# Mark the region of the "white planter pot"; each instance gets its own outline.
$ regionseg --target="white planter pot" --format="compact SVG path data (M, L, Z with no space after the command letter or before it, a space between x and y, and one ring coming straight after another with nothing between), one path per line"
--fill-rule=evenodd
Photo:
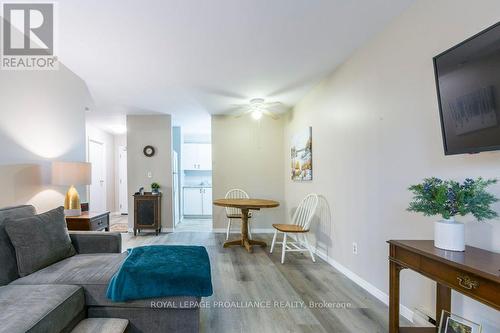
M453 251L465 251L465 227L464 223L456 222L453 218L448 220L442 220L435 222L434 227L434 246L441 249Z

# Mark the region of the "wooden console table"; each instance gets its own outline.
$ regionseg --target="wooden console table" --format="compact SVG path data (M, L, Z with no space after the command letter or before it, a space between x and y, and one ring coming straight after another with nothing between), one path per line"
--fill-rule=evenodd
M451 311L451 289L461 293L500 311L500 254L495 253L473 247L466 246L465 252L446 251L434 247L432 240L390 240L390 253L389 257L390 269L389 322L389 333L408 332L429 333L435 333L437 328L399 327L400 284L399 279L401 270L407 268L417 272L437 282L436 309L436 321L438 326L442 310Z

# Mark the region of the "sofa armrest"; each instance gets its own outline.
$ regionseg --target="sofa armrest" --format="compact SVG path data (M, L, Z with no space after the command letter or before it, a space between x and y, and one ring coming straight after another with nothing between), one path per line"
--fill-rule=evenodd
M120 233L108 232L77 231L69 231L70 238L75 249L79 254L102 253L121 253L122 241Z

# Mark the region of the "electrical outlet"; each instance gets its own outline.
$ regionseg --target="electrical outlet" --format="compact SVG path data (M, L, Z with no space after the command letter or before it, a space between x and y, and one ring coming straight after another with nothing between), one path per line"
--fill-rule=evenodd
M352 250L353 254L357 255L358 253L358 244L355 242L353 242L352 245Z
M150 171L148 171L147 176L148 178L152 178L152 172Z

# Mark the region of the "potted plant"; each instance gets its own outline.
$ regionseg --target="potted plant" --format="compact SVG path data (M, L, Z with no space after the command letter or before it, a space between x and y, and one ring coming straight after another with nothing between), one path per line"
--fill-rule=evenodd
M159 190L160 186L158 183L154 182L151 185L152 190L152 194L159 194Z
M465 231L464 224L454 220L456 215L464 216L470 213L479 221L498 217L498 214L489 206L499 200L494 196L486 191L486 187L497 182L496 179L485 180L481 178L475 180L468 178L462 184L456 181L450 180L442 180L435 177L424 179L423 183L410 186L409 189L414 195L413 200L409 203L408 211L422 213L426 216L440 215L443 219L435 222L434 233L434 245L439 248L447 250L458 251L465 251Z

